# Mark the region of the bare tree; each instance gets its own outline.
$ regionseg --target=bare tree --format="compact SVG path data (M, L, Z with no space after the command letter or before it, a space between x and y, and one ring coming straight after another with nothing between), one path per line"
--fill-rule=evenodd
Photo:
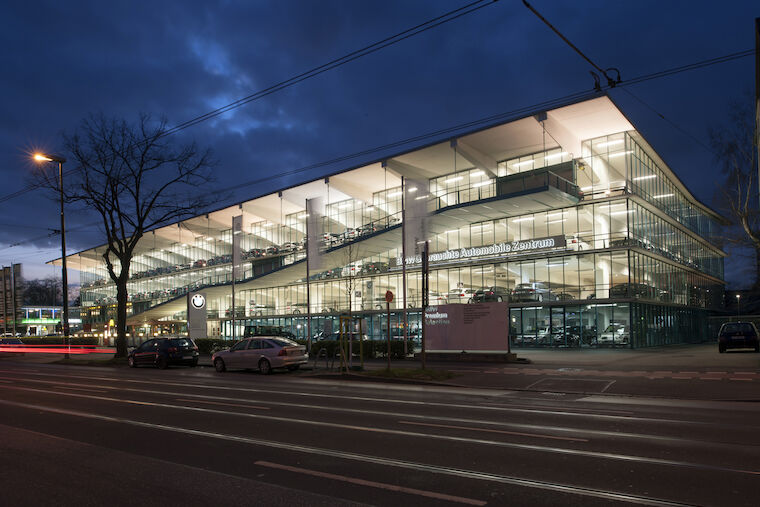
M728 215L734 227L729 228L724 238L727 243L751 249L754 253L755 269L754 287L760 287L760 212L758 188L757 159L757 150L755 133L754 100L748 100L743 102L734 102L729 111L730 123L720 128L712 128L709 133L710 143L725 179L724 183L720 186L718 199L722 208Z
M65 146L72 156L74 167L67 169L64 181L65 202L77 203L97 213L101 219L106 241L106 248L102 256L109 274L117 288L117 357L126 356L127 285L131 263L136 247L146 231L197 214L199 210L209 204L208 197L198 194L198 188L211 181L212 162L209 150L199 150L194 142L174 148L167 136L167 124L165 120L153 121L149 115L141 114L136 124L131 124L124 119L108 118L102 115L91 115L84 119L74 134L64 136ZM41 173L46 186L57 189L56 175Z

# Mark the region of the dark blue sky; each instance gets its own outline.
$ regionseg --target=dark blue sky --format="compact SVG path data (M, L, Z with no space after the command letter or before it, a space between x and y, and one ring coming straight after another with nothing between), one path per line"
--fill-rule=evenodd
M28 152L35 148L53 151L60 147L60 133L72 130L89 111L135 119L139 111L166 117L172 126L465 4L463 0L262 1L54 2L5 0L0 7L0 45L3 49L0 112L0 199L28 185L34 166L27 161ZM283 172L435 130L591 89L590 67L517 0L501 0L488 7L184 131L177 141L193 139L213 149L218 162L216 187L224 187ZM635 2L532 0L533 5L601 67L619 67L623 80L754 47L754 18L760 15L757 1ZM749 97L754 87L754 60L750 57L611 91L611 95L647 139L700 200L710 205L719 176L711 152L652 112L649 106L706 144L708 127L725 124L730 101ZM59 256L59 237L36 239L57 227L56 203L41 190L0 203L0 263L23 262L27 278L53 274L55 270L43 262ZM69 251L75 251L102 243L92 215L73 210L67 213ZM325 168L294 177L270 180L266 185L246 186L231 197L237 201L326 172ZM736 256L726 259L727 278L733 286L741 285L744 264Z

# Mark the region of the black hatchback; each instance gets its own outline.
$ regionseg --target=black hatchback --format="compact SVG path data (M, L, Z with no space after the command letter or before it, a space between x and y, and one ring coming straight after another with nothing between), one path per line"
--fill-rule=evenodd
M135 367L143 365L150 366L155 366L161 369L164 369L171 365L182 365L194 367L197 366L199 355L198 348L192 340L188 338L154 338L144 342L130 353L128 357L128 363L130 367Z
M731 348L752 348L756 352L760 352L760 339L758 335L758 331L754 324L750 322L730 322L722 325L719 332L718 339L718 344L719 352L722 353Z

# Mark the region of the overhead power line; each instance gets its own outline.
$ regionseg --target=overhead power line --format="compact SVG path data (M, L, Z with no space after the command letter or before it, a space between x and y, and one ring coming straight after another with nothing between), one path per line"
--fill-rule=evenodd
M306 71L225 105L179 124L166 130L160 137L165 137L220 115L254 101L262 98L343 65L415 36L493 4L499 0L477 0L452 10L391 36ZM0 204L42 187L37 184L31 184L15 192L0 197ZM73 170L64 171L64 176L72 174Z

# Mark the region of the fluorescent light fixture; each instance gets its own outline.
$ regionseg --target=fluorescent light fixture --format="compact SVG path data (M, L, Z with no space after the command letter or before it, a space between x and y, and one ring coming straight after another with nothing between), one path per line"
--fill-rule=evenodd
M485 175L485 172L482 170L478 170L471 173L470 172L470 177L479 177Z
M599 148L616 145L620 144L624 142L623 139L618 139L616 140L608 141L596 144L595 147Z
M619 157L632 153L632 150L627 150L629 151L618 152L610 154L608 158L615 158Z
M549 267L556 267L563 266L567 265L567 262L562 262L558 263L547 263L546 266Z
M402 195L402 193L401 191L397 191L395 192L391 192L393 193L387 194L388 199L389 198L397 197L401 195Z
M307 213L303 213L297 216L298 219L303 219L308 217L309 215Z
M471 225L471 229L480 228L487 228L491 226L493 224L489 223L485 223L487 224L475 224Z
M535 160L531 159L526 161L516 163L511 166L514 167L520 167L528 165L531 165L535 163Z
M562 223L567 221L567 219L563 218L564 219L554 220L546 222L548 224L546 225Z
M415 200L420 200L425 199L429 197L429 194L425 194L427 195L422 195L415 197Z
M206 240L207 242L214 241L214 238L210 237L206 237Z
M548 155L544 158L547 160L548 160L561 157L568 155L568 152L560 152L562 153L557 153Z
M672 193L667 193L669 194L665 194L657 195L653 196L653 198L658 199L670 197L674 196L674 194Z
M627 214L632 213L636 210L631 209L629 210L615 211L610 213L611 217L612 216Z
M534 219L534 217L530 216L532 217L526 217L518 218L511 221L514 223L529 221L533 221Z
M493 182L493 180L489 180L479 182L472 185L473 188L476 188L484 186L489 184Z
M188 247L188 244L184 243L180 245L182 246L180 247Z
M650 174L652 175L641 176L633 178L633 181L637 181L644 180L653 179L657 177L655 174Z
M459 181L463 179L463 176L454 176L456 177L449 178L445 180L444 181L445 184L448 184Z
M455 230L448 230L444 232L447 234L456 233L459 231Z
M585 192L586 191L592 190L593 187L592 186L589 186L585 187L581 187L580 190Z
M408 192L413 193L417 191L417 187L410 187L408 190Z
M560 212L547 214L547 218L552 219L550 218L558 217L562 217L567 215L567 214L566 210L565 212Z

